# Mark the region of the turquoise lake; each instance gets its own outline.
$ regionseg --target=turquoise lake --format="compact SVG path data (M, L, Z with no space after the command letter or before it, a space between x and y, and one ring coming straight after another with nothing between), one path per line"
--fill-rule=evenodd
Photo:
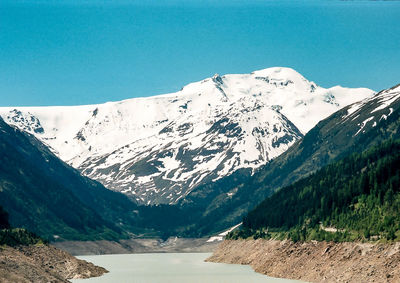
M204 262L205 259L211 255L210 253L154 253L152 254L136 254L114 255L80 256L78 258L86 260L105 268L110 272L100 277L95 278L70 280L75 283L114 282L133 283L179 283L183 282L200 283L243 283L254 282L279 283L300 282L292 280L273 278L254 272L250 266Z

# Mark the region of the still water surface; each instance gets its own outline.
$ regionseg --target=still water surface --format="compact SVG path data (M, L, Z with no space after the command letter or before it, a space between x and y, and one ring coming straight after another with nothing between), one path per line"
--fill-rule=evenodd
M71 282L78 283L109 282L138 283L171 283L193 283L246 283L253 282L276 283L287 283L300 282L291 280L272 278L256 273L248 266L203 262L211 253L158 253L156 254L137 254L115 255L85 256L77 257L103 267L111 272L97 278L73 280Z

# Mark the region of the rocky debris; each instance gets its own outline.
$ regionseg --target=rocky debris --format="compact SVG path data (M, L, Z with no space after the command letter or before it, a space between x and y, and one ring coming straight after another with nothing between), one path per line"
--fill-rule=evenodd
M357 243L343 243L321 242L294 243L290 241L282 241L257 239L259 240L227 240L220 244L212 256L205 261L251 265L255 271L269 276L313 282L400 282L400 243L387 244Z
M13 282L69 282L68 279L88 278L100 276L108 271L105 269L83 260L79 260L66 252L49 245L34 245L30 246L21 246L13 248L6 246L0 247L0 281L4 283Z

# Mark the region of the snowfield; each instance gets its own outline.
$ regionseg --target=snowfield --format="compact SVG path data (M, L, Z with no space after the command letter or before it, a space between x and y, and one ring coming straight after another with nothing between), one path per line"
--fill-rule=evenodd
M143 98L137 98L95 105L44 107L0 107L0 114L6 122L33 134L47 145L62 159L88 176L99 181L110 189L121 191L141 204L175 203L186 196L199 184L216 180L242 168L255 169L281 154L321 120L343 107L374 95L374 91L365 88L353 89L338 86L325 89L306 79L293 69L276 67L257 71L250 74L217 75L185 86L179 92ZM382 105L390 104L389 100L383 101Z

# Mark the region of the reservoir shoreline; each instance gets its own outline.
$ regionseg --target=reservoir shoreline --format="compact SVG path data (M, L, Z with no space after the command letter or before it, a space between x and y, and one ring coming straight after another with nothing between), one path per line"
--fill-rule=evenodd
M400 243L385 244L365 243L351 243L315 242L317 241L303 243L299 242L257 239L258 240L224 240L206 261L211 262L249 265L257 272L270 276L312 282L400 282Z
M86 255L120 254L147 253L198 253L213 252L217 247L220 242L217 241L211 242L206 241L210 238L184 238L172 237L164 241L158 238L134 238L116 241L98 240L100 241L71 241L53 242L52 245L75 256Z
M26 246L23 245L14 247L6 246L0 246L0 281L3 283L26 282L70 282L69 279L98 277L108 272L105 268L93 264L76 258L65 252L49 245L41 244Z

